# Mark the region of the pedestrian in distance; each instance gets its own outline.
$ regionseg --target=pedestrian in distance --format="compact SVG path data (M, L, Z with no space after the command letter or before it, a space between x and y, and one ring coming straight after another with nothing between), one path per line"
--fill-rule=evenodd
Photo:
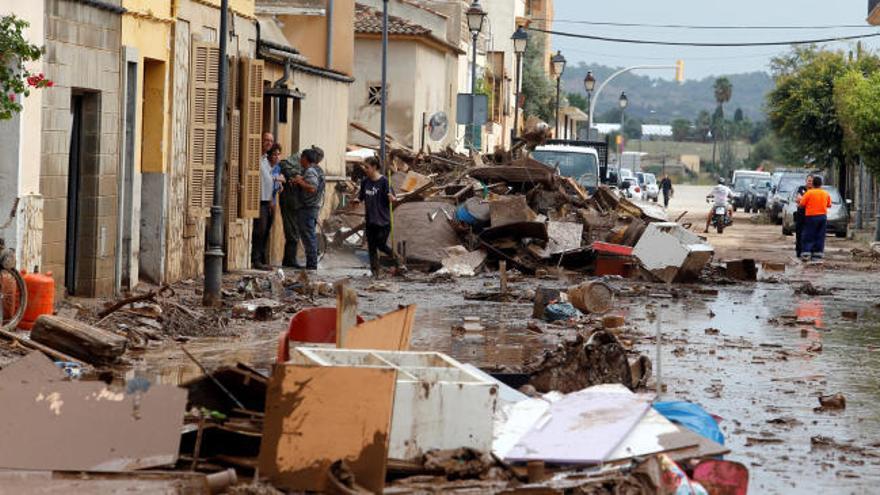
M378 276L380 272L379 251L390 257L394 257L393 251L388 245L391 221L391 203L396 198L386 176L381 173L379 160L375 157L368 157L362 166L366 176L362 181L356 202L363 202L365 211L365 231L368 247L370 266L373 276Z
M281 149L279 145L275 144L273 135L269 133L264 133L262 140L263 153L260 159L260 203L259 216L253 220L253 227L251 253L251 264L253 268L263 270L268 269L268 246L270 231L273 219L275 194L280 188L279 178L280 168L278 164L280 160Z
M822 177L813 177L812 188L806 191L798 203L804 208L804 220L802 236L802 251L800 256L802 261L821 261L824 256L824 248L827 225L827 211L832 203L830 194L822 188Z
M660 188L663 195L664 207L668 207L669 201L674 193L672 182L667 173L663 178L660 183Z
M316 232L318 216L323 203L325 184L324 172L319 165L324 157L324 151L315 146L301 152L303 171L302 175L297 176L290 182L298 189L297 231L303 244L306 257L306 270L317 270L318 258L318 250Z
M814 176L810 173L806 178L805 185L799 186L796 196L796 200L798 203L797 208L793 216L795 224L795 240L796 256L800 259L803 249L802 250L803 241L803 229L805 217L805 208L799 204L804 194L813 187L813 182Z

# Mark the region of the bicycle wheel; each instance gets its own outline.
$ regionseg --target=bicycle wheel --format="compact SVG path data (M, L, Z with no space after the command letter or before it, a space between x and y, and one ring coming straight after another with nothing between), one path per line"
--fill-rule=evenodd
M0 309L0 316L2 316L2 322L0 322L0 328L9 331L14 330L23 317L27 302L27 292L25 283L19 272L15 270L0 269L0 300L2 300L2 309Z

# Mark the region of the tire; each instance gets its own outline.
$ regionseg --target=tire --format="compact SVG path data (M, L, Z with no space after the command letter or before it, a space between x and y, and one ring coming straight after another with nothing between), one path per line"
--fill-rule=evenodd
M15 270L0 269L0 288L3 292L4 307L8 298L13 298L17 289L18 297L18 306L16 312L8 319L3 316L3 309L0 307L0 328L7 331L11 331L15 329L23 317L27 303L27 291L25 283L19 272ZM14 287L13 291L6 291L7 287Z
M723 222L716 224L716 230L718 234L723 234L724 228Z
M847 232L845 231L843 232L835 232L835 237L840 238L846 238L847 236Z
M786 236L792 236L794 232L788 229L783 225L782 230L783 235Z

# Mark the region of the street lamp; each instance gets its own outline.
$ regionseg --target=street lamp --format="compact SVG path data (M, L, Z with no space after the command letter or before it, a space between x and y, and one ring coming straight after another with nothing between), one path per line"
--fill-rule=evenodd
M559 50L556 55L551 58L551 62L554 74L557 79L556 104L556 118L555 135L558 140L559 137L559 125L560 121L559 117L560 107L560 98L561 80L566 64L566 60Z
M618 168L618 177L620 172L620 164L622 160L622 154L624 149L625 143L625 110L628 105L628 99L624 91L622 91L618 101L619 107L621 110L621 128L620 132L621 140L619 149Z
M514 125L511 134L511 146L518 133L518 123L520 99L521 73L521 58L526 50L528 42L528 32L520 25L511 37L514 47L514 51L516 55L516 69L514 119Z
M592 71L588 71L585 77L584 82L584 87L588 97L587 102L588 121L587 140L590 140L591 130L589 127L591 120L590 110L592 105L592 93L595 87L596 80L593 75Z
M477 138L478 127L476 123L476 114L475 110L476 94L476 89L477 43L479 34L481 31L484 20L487 14L483 9L478 0L474 0L470 7L466 12L467 23L472 35L473 56L471 78L471 149L474 151Z

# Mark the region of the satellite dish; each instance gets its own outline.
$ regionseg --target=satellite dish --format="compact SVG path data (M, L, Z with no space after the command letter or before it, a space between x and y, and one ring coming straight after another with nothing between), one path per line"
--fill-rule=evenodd
M431 140L436 141L440 141L446 137L448 130L448 119L445 112L437 112L430 117L428 124L428 129Z

